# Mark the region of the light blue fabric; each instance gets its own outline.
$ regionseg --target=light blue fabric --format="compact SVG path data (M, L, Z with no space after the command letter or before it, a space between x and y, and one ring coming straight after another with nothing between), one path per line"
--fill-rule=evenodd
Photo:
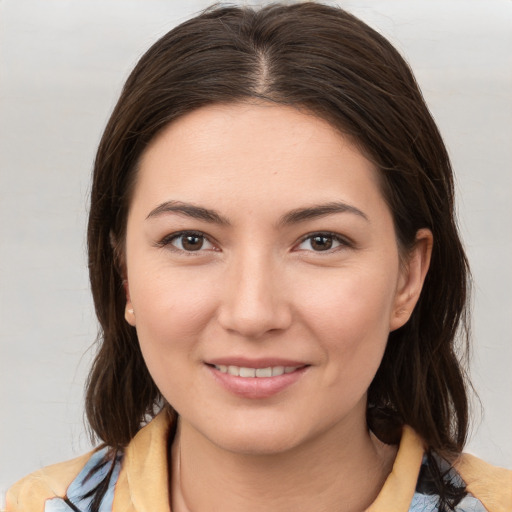
M412 500L409 512L437 512L437 506L438 496L432 495L428 495L417 493L415 493Z
M437 506L438 496L436 495L427 495L419 493L415 493L412 500L409 512L437 512L438 510ZM454 512L487 512L480 500L472 496L467 496L462 499L456 507Z
M80 512L87 512L93 497L83 498L87 493L95 488L107 475L111 468L111 461L108 455L108 447L95 452L78 475L68 487L67 498ZM116 460L114 469L109 484L108 489L101 503L100 512L111 512L113 502L115 485L119 476L121 465L121 459L120 455ZM69 512L75 510L61 498L54 498L46 501L44 512ZM102 462L106 462L102 466Z

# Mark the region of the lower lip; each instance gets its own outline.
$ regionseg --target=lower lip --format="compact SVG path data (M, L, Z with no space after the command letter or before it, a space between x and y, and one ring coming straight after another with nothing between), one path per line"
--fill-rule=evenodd
M215 380L231 393L246 398L258 399L259 398L268 398L281 392L298 381L303 376L307 369L307 366L299 368L293 372L289 373L285 373L279 376L269 377L240 377L221 372L214 367L207 366Z

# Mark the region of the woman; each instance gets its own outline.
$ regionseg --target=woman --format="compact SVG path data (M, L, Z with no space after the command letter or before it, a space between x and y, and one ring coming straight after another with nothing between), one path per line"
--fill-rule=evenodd
M464 329L468 268L454 221L452 175L446 150L407 65L384 38L345 11L312 3L275 5L260 9L214 8L172 30L150 49L132 72L104 133L96 159L88 234L91 283L103 341L90 375L86 402L89 424L104 446L95 452L31 475L14 486L8 497L8 510L170 510L174 512L212 510L355 510L506 510L512 508L512 474L462 454L468 424L467 383L456 353L455 334Z

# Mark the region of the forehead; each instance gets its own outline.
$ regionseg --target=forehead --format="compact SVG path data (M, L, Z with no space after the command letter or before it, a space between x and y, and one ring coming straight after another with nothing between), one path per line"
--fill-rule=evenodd
M260 206L271 204L275 207L291 202L326 202L347 199L365 201L381 197L377 169L349 139L321 118L292 107L263 103L205 106L180 118L164 129L151 143L141 159L134 195L153 203L171 198L190 201L242 206L252 204Z

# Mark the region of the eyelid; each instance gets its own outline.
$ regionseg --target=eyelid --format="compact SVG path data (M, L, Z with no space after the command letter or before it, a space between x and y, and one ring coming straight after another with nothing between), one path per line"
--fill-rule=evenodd
M349 248L354 247L355 243L347 237L335 232L325 231L316 231L307 234L301 237L294 247L296 248L306 241L315 237L316 236L321 236L330 237L334 240L339 243L341 248ZM335 246L335 248L331 248L324 251L319 251L307 250L308 252L319 253L317 254L326 253L331 253L340 248ZM302 250L306 251L306 249L297 249Z
M179 230L181 231L174 232L164 236L160 241L156 242L156 246L161 248L165 248L188 255L198 255L206 251L219 250L215 241L209 236L203 232L195 230ZM188 251L177 247L172 244L173 241L185 235L197 236L202 238L212 245L215 249L202 249L195 251Z

